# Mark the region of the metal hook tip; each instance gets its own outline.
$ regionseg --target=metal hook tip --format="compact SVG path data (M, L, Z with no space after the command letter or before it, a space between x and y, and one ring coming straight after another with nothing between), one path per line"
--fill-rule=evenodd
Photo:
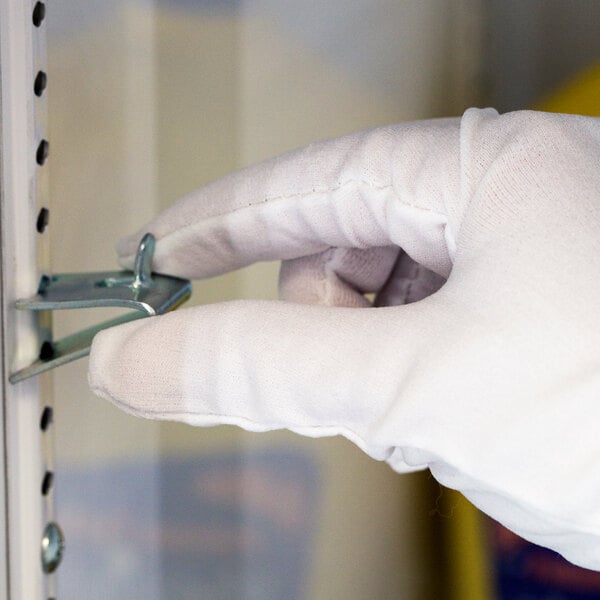
M134 265L134 287L138 287L146 285L151 281L152 261L156 242L155 237L152 233L146 233L142 238L139 244Z

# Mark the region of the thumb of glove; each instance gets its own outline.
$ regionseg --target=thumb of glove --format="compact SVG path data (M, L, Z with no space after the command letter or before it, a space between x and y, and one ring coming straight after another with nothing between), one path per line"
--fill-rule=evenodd
M409 306L372 310L310 306L280 302L240 301L189 308L159 317L137 321L101 332L94 340L89 371L89 382L93 391L134 415L155 419L181 421L195 425L235 424L253 432L284 428L308 436L344 435L374 458L387 459L403 437L401 422L394 433L394 441L379 439L380 423L399 401L419 406L408 387L406 395L398 392L410 381L414 365L421 362L419 355L437 345L426 341L439 336L431 298Z

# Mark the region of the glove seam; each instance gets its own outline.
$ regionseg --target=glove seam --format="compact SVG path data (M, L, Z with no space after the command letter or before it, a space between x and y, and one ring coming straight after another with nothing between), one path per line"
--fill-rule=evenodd
M376 184L367 180L361 179L350 179L339 183L337 186L322 188L314 188L308 191L267 197L253 203L243 206L237 207L229 211L212 215L203 219L197 220L177 228L159 237L158 241L164 241L171 237L198 226L202 222L207 223L214 219L219 219L245 211L254 209L262 205L290 200L296 198L303 198L315 194L321 195L336 192L343 188L353 184L358 185L362 184L379 191L391 189L395 187L393 183L383 184ZM449 216L435 209L408 202L394 192L394 199L404 206L434 214L447 219ZM120 260L125 261L132 258L132 253L120 257Z
M205 417L225 420L214 425L227 425L231 424L244 428L238 422L243 422L248 424L259 425L261 429L246 429L252 432L263 432L277 430L287 430L300 435L308 435L300 432L309 430L318 431L327 431L326 436L342 435L375 460L387 461L394 448L389 448L385 451L385 455L378 459L369 452L370 447L366 442L363 437L347 426L333 425L298 425L275 423L266 423L258 421L246 416L223 414L212 412L174 411L167 412L163 411L144 410L136 409L121 401L104 387L92 384L88 375L89 388L93 393L110 401L118 408L131 415L147 419L166 421L170 420L175 421L186 422L182 417ZM190 426L201 426L187 422ZM333 429L336 433L331 433Z

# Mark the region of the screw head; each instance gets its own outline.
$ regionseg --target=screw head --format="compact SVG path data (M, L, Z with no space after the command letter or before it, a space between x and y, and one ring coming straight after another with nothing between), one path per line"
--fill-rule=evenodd
M61 562L64 552L64 536L62 531L56 522L49 522L46 526L43 532L41 547L41 560L44 573L50 573L54 572Z

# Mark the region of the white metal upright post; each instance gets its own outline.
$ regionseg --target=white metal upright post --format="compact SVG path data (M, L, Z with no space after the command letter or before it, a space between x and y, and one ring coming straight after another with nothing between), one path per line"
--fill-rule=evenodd
M45 3L32 0L0 0L0 209L2 330L2 440L3 476L0 482L0 525L5 538L0 550L0 597L12 600L44 600L54 595L54 581L44 573L41 560L41 542L45 523L51 519L53 485L48 438L51 423L50 386L35 379L12 385L7 381L9 372L32 362L39 354L44 335L37 319L26 311L17 311L14 307L15 300L35 293L39 283L40 271L48 257L45 231L48 219L46 189L49 144L45 137L45 90L47 81L45 65Z

